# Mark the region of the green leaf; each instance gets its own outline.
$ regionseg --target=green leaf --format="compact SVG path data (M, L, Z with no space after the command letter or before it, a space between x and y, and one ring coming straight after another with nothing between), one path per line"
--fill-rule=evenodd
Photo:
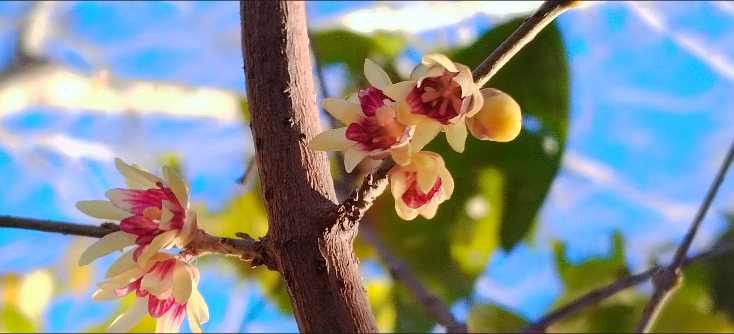
M569 111L569 72L562 38L555 23L551 23L520 51L489 81L488 86L498 89L512 96L521 107L524 119L529 115L537 119L541 125L540 131L533 133L523 130L516 140L508 143L488 143L469 140L464 155L472 158L471 164L490 164L498 167L504 172L506 179L504 210L500 227L500 244L508 252L531 232L536 217L559 167L566 139ZM448 56L454 61L475 68L513 32L524 20L519 18L492 29L467 48L451 52Z
M2 319L2 323L0 323L0 329L12 333L33 333L38 332L38 328L35 327L32 322L31 322L23 316L16 305L12 304L7 304L2 308L2 312L0 312L0 319Z
M470 333L502 333L513 332L527 324L527 321L514 313L497 306L488 304L478 304L472 306L467 319L467 328Z
M393 81L397 81L399 77L393 64L394 60L405 47L404 40L397 35L384 33L380 33L370 37L344 30L332 30L314 34L311 38L312 45L320 61L325 64L343 63L347 68L349 75L346 92L351 92L366 82L364 78L364 59L369 58L379 64L386 71Z
M734 253L730 252L710 259L701 264L704 269L709 273L710 280L708 286L708 293L714 304L715 309L721 312L727 316L730 322L734 323L734 286L732 282L734 279ZM734 237L734 231L730 228L720 236L719 242L731 241ZM732 216L728 219L732 222Z

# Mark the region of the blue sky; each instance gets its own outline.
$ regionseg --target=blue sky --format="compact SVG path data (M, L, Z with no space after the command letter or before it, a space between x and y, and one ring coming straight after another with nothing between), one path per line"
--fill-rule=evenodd
M610 250L609 233L617 228L625 234L629 264L637 271L647 266L651 256L670 256L660 250L681 240L732 139L734 63L734 7L725 2L605 2L563 14L558 20L567 50L571 72L571 120L563 167L541 212L535 243L518 246L510 255L498 250L488 262L486 274L477 280L476 301L495 301L533 320L545 313L561 291L550 251L552 239L566 241L570 258L577 262L593 256L603 256ZM86 222L72 204L78 200L102 198L104 190L124 184L109 160L70 157L47 143L58 134L97 145L130 162L138 162L152 170L159 169L156 157L162 152L177 152L184 161L194 201L205 202L208 210L216 210L242 190L233 182L242 174L246 155L252 152L248 129L240 124L153 114L104 114L90 109L65 112L43 107L8 114L0 109L0 176L0 215ZM239 10L237 2L68 2L55 9L55 35L44 45L49 58L89 74L106 65L119 78L167 81L244 91L241 51L239 47ZM273 305L266 302L264 310L242 328L242 314L263 302L256 284L237 283L231 275L213 270L214 264L203 266L200 288L213 313L205 331L297 331L293 318L280 316ZM49 249L67 249L71 238L29 231L4 230L0 235L0 270L25 273L39 266L59 267L59 254L43 252L25 255L40 244ZM82 296L62 295L47 313L48 319L81 318L77 321L49 321L49 331L76 331L110 314L114 306L87 301L92 289ZM415 43L405 61L416 63L423 52L430 51L440 36L470 36L441 43L464 43L507 16L477 15L454 25L409 34ZM719 214L731 208L733 184L727 179L694 245L694 251L709 244L725 226ZM312 2L308 4L309 23L324 23L358 9L374 8L375 2ZM27 2L1 2L0 11L0 44L10 46L14 40L14 19L27 10ZM339 94L339 67L328 68L329 94ZM240 301L235 305L219 288L223 286ZM0 66L7 64L9 54L0 54ZM106 259L95 266L103 269ZM467 307L456 306L458 314Z

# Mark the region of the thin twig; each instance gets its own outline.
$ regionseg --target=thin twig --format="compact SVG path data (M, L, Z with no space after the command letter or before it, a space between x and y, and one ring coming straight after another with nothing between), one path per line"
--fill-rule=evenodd
M645 333L649 331L657 315L667 299L680 282L680 270L699 227L707 212L734 158L734 141L731 146L706 196L683 241L679 246L670 265L656 271L653 277L654 292L645 307L641 317L635 328L635 333Z
M586 308L599 303L605 299L610 297L621 291L646 281L651 278L658 269L658 266L647 270L641 273L623 278L608 285L593 290L565 305L553 311L534 323L529 324L517 331L520 333L545 332L549 326ZM686 267L697 261L704 261L734 251L734 240L728 240L716 244L710 249L695 256L687 258L682 262L682 267Z
M526 18L520 27L511 35L476 68L472 74L476 84L480 87L484 86L490 78L494 75L523 47L532 40L539 32L559 15L574 5L575 1L545 1L530 17Z
M236 256L244 260L252 261L251 266L263 264L260 248L260 242L243 233L236 234L241 239L218 237L199 229L193 239L182 252L192 255L199 256L207 254L219 254L227 256ZM0 216L0 227L24 229L88 237L101 238L108 234L119 231L119 225L109 222L104 223L99 226L79 224L58 221L42 220L5 216Z
M360 227L360 234L364 239L373 246L395 280L403 284L427 313L450 333L467 333L467 327L456 320L449 309L440 298L427 289L410 270L407 264L393 255L381 241L378 235L375 234L370 225L363 221Z
M257 173L258 169L256 161L256 158L253 156L248 165L245 172L237 181L238 184L244 185L248 185L255 177Z
M565 10L574 6L575 1L546 1L530 16L493 52L474 70L472 74L477 85L481 87L500 69L524 46L534 38L540 31ZM366 210L372 205L372 201L380 195L386 188L382 185L387 183L385 179L389 171L395 164L392 157L386 157L373 173L364 178L363 183L351 193L349 197L341 204L340 209L350 212L350 217L361 218Z

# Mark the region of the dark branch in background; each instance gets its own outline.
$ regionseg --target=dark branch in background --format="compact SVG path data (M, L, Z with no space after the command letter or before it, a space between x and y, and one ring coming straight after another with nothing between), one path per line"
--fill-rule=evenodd
M255 157L253 156L251 161L249 162L245 172L236 182L242 185L248 185L255 177L257 173L258 169L258 168Z
M684 263L688 251L691 245L699 227L707 212L734 158L734 141L731 146L706 196L683 241L677 249L674 258L669 266L658 269L653 276L653 281L654 291L651 298L646 305L644 309L641 317L635 328L635 332L640 333L649 331L664 303L679 284L680 282L680 270Z
M187 254L198 256L209 254L219 254L229 256L236 256L244 260L252 260L252 266L263 264L260 252L260 242L255 240L246 234L236 234L240 239L220 237L209 234L200 228L196 235L183 251ZM98 226L46 220L41 220L4 216L0 216L0 227L24 229L88 237L101 238L109 234L121 230L117 224L109 222L103 223Z
M511 35L472 72L476 84L481 87L495 74L524 46L528 43L546 26L561 13L575 5L576 1L546 1L517 28L515 32ZM339 209L349 213L349 216L358 219L362 217L367 209L372 205L372 201L384 191L388 172L395 164L392 157L386 157L372 174L368 175L360 186L352 192L348 198L341 205Z
M633 286L643 283L652 277L659 268L655 267L647 270L641 273L618 280L606 286L596 289L553 311L542 318L538 321L521 328L518 332L523 333L544 332L553 324L584 309L597 304L621 291ZM718 243L711 247L710 249L695 256L687 258L682 262L682 267L684 268L698 261L704 261L734 251L734 240L727 240Z
M393 255L381 241L368 222L363 221L360 227L360 234L364 240L374 246L378 254L388 269L390 274L394 280L404 285L426 312L450 333L467 333L467 329L465 325L458 322L451 313L449 309L440 298L427 289L414 275L410 270L407 264Z

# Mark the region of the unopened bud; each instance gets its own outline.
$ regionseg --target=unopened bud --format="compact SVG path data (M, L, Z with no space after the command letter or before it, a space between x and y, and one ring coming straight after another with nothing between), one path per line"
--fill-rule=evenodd
M519 135L521 128L521 111L520 106L516 103L512 97L494 88L485 88L480 91L485 100L480 110L474 115L466 120L468 129L477 139L501 142L507 142L512 140Z

